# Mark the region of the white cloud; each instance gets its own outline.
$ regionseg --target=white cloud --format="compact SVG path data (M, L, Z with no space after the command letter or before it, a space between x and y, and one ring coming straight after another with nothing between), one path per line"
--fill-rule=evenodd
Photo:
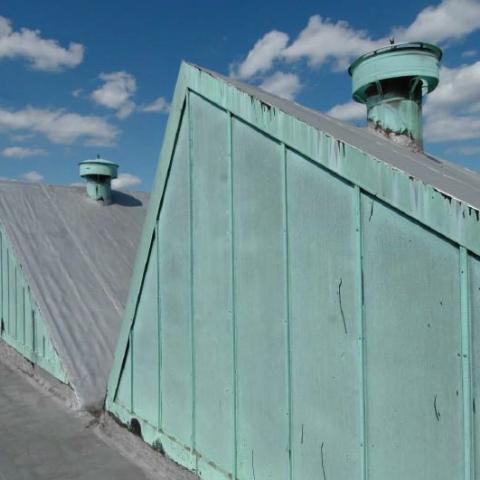
M170 106L168 102L162 97L158 97L157 99L141 108L141 111L146 112L157 113L155 112L163 113L167 113L169 112Z
M444 0L436 6L430 6L421 11L409 26L392 28L391 35L375 39L364 30L356 29L344 21L336 21L316 15L310 17L306 26L288 46L288 34L275 30L270 31L257 41L244 60L232 70L231 75L247 79L268 72L274 64L282 61L293 62L306 59L311 67L319 68L329 61L335 70L344 69L356 57L374 49L387 45L390 37L394 36L397 41L412 41L441 42L458 39L480 28L480 2L476 0Z
M22 158L43 155L47 154L45 150L25 147L17 146L13 146L5 148L1 152L3 156L13 158Z
M310 18L306 28L302 31L294 42L282 52L282 56L291 61L307 58L311 66L318 67L330 59L334 60L336 68L342 68L349 63L352 58L384 45L384 40L374 41L370 38L365 31L353 29L347 22L339 21L335 23L328 19L324 19L319 15L315 15Z
M471 49L472 50L467 50L462 53L462 57L467 58L468 58L472 57L477 56L478 52L477 50Z
M420 12L412 24L406 28L400 28L394 29L395 38L401 41L415 41L442 42L446 40L461 38L470 33L476 30L480 27L480 3L476 0L444 0L436 6L429 6Z
M477 116L459 114L459 113L444 112L444 114L427 117L425 123L424 131L426 139L431 142L441 142L466 140L478 138L480 130L480 118Z
M329 110L327 114L333 117L343 121L366 119L367 114L365 105L364 105L357 102L352 101L342 104L336 105Z
M117 116L122 119L127 117L135 110L135 104L130 98L135 94L137 87L135 77L129 73L124 71L120 71L109 73L102 73L100 77L104 84L96 90L92 92L91 97L95 102L103 106L117 111Z
M244 61L237 66L233 66L232 71L233 76L237 76L241 78L249 78L258 73L269 70L272 66L275 59L279 56L286 46L289 38L287 34L274 30L269 32L256 42L254 46L250 51Z
M480 130L480 90L478 86L480 82L480 61L469 65L464 65L454 69L445 67L441 69L440 83L436 90L427 97L424 109L424 132L427 140L433 142L457 141L478 138Z
M141 179L139 177L129 173L120 173L117 178L112 180L112 187L116 189L128 189L141 183Z
M5 58L22 58L27 60L35 70L56 71L66 68L74 68L82 62L84 53L84 48L81 44L75 43L70 43L68 48L61 47L56 40L46 39L42 38L40 30L34 30L23 28L17 32L13 30L9 19L0 15L0 59Z
M23 179L28 182L33 183L38 183L43 181L44 180L44 176L38 172L34 171L29 171L19 176Z
M440 74L440 82L436 90L427 97L427 102L425 108L426 113L436 110L456 107L468 104L470 108L475 104L480 102L480 61L468 65L464 65L455 69L442 67Z
M37 109L30 107L14 111L0 108L0 130L12 132L13 131L24 131L41 134L54 143L66 144L70 144L78 140L83 140L86 144L93 145L109 145L113 144L119 132L115 127L102 118L95 116L83 115L67 112L63 110L55 110Z
M12 134L10 138L11 138L12 141L17 142L24 142L34 137L36 135L33 133L27 133L23 134Z
M333 22L329 19L325 19L318 15L313 15L309 20L307 25L293 42L288 46L288 34L274 30L264 35L254 46L247 55L244 61L239 64L231 73L235 76L247 79L271 69L275 61L285 60L291 62L306 58L312 67L319 67L329 60L333 60L336 68L343 68L354 57L383 45L386 41L382 40L373 41L365 31L353 29L346 21Z
M458 147L455 151L463 155L468 156L473 156L480 155L480 145L466 145L466 146L459 148Z
M261 89L273 94L287 99L292 100L300 90L301 86L299 78L296 74L277 72L265 79L260 86Z

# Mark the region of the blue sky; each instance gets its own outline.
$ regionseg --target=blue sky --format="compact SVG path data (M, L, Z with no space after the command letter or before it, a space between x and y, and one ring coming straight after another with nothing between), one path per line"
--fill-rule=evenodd
M445 50L440 87L427 100L425 106L426 150L474 169L480 168L480 1L462 0L388 2L372 0L364 2L350 0L285 2L268 0L235 2L215 1L114 1L91 2L3 0L0 11L0 177L64 184L79 182L77 162L99 154L120 164L122 176L117 186L146 190L151 188L177 74L182 59L240 78L310 107L330 113L344 120L363 125L366 114L361 107L351 102L351 89L346 67L357 56L385 43L393 32L397 41L416 40L436 42Z

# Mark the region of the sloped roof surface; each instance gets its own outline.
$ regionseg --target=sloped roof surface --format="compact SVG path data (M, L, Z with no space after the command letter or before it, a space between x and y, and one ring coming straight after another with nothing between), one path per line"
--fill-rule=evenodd
M0 219L28 281L52 340L72 386L82 406L90 408L100 406L105 396L107 379L111 366L124 307L127 300L129 284L145 214L148 195L144 193L131 193L113 192L113 204L106 206L98 205L86 196L85 188L26 184L18 182L0 181Z
M480 209L480 174L466 168L421 152L413 152L408 148L397 144L372 132L365 128L360 128L338 120L320 112L306 108L294 102L273 95L253 86L193 64L191 66L209 74L215 78L219 79L271 106L317 129L326 133L339 140L379 159L434 187L443 193L465 202L471 206Z

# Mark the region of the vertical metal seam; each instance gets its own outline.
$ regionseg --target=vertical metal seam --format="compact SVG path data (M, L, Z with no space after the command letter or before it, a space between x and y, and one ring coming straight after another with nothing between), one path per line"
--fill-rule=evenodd
M0 230L1 234L0 251L0 258L1 272L0 270L1 282L0 294L1 304L1 310L0 314L2 321L3 319L4 307L4 267L5 259L3 254L4 250L6 247L3 230Z
M235 252L234 229L234 188L233 165L233 143L232 114L228 110L228 127L227 125L229 171L230 183L230 215L231 257L231 273L232 329L232 352L233 360L232 364L233 370L233 428L234 432L233 445L233 478L236 480L238 476L238 407L237 409L238 393L237 350L237 336L236 313L236 300L235 289L236 285L235 276Z
M472 397L472 376L471 353L471 328L470 305L469 278L469 273L468 254L466 248L460 245L460 284L461 306L461 338L462 360L462 381L463 403L464 454L464 474L465 480L470 480L474 478L473 440Z
M361 210L361 190L359 186L355 184L354 191L355 217L356 243L357 250L356 255L356 299L359 330L360 369L361 387L361 421L360 425L361 431L362 461L362 480L367 480L368 476L368 434L367 401L367 382L365 320L364 290L363 273L363 238Z
M160 262L159 239L159 218L157 218L155 228L155 236L154 236L156 244L155 252L156 256L157 289L157 359L158 371L157 380L158 394L157 405L158 409L157 426L160 431L162 427L163 418L162 413L162 361L163 357L162 340L162 327L161 308L160 285Z
M15 340L18 341L18 265L15 265L14 268L14 306L14 332Z
M29 322L31 328L31 325L30 318L31 312L27 312L27 305L30 304L31 306L31 301L30 296L29 287L28 283L26 283L25 292L26 297L24 311L25 309L25 319L26 329ZM31 350L31 345L30 336L26 334L26 346L29 351Z
M32 332L32 351L33 357L36 363L37 354L37 350L36 327L36 323L35 312L33 307L32 305L31 312Z
M190 324L191 346L192 394L192 450L195 456L196 467L194 471L198 471L198 457L195 452L196 448L196 386L195 363L195 342L194 307L194 256L193 233L194 224L193 205L193 136L191 112L191 91L188 89L187 98L187 110L188 132L188 153L189 175L189 220L190 226L189 230L190 238Z
M3 304L4 299L4 295L3 288L4 290L3 273L4 266L3 251L3 247L4 241L3 234L3 230L0 230L0 285L0 306L1 310L0 315L0 320L3 321L4 303Z
M23 342L23 346L26 347L26 324L25 305L25 294L26 290L22 279L22 318L23 332L23 336L22 340Z
M6 331L9 336L10 334L10 282L10 253L8 248L7 251L7 303L6 301L7 307L6 311L7 313L7 327Z
M289 480L293 479L293 442L292 438L293 432L293 424L292 385L292 350L291 327L291 313L290 290L290 273L289 250L288 214L287 157L287 149L285 143L281 143L282 151L283 173L282 178L284 197L283 213L284 229L285 268L285 291L286 313L286 339L287 361L287 394L288 416L288 443L289 465Z
M31 294L29 286L27 289L28 294L27 299L27 304L29 308L26 320L27 321L29 330L28 335L29 348L32 355L34 355L35 341L34 337L35 333L35 329L33 315L33 300Z
M133 415L134 409L134 344L133 346L134 339L133 324L132 327L130 331L130 366L129 364L130 372L130 411Z

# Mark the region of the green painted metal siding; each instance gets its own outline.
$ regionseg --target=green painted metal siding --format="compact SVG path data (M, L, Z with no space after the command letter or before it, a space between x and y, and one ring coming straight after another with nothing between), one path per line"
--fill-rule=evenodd
M363 196L362 201L364 295L365 301L365 329L367 333L366 353L368 389L367 404L369 459L369 473L372 478L392 478L391 471L396 472L394 478L462 478L463 462L463 419L461 359L459 355L461 346L460 269L460 254L458 248L371 198Z
M467 313L467 319L470 319L470 325L467 321L466 330L470 329L471 335L471 341L465 345L464 350L468 351L470 348L471 354L466 359L464 372L470 375L471 381L466 384L467 390L465 397L465 404L470 401L472 402L472 410L467 410L468 414L465 418L466 427L465 436L465 443L471 445L468 452L467 448L465 453L471 455L471 468L474 478L480 473L480 446L478 445L480 432L480 417L476 411L476 403L480 397L480 376L478 372L480 368L480 258L470 255L467 259L467 266L468 282L464 282L463 287L468 287L462 293L471 300L467 304L467 308L470 309Z
M359 478L362 462L362 379L360 342L361 328L357 312L360 299L357 294L358 280L356 273L357 235L354 227L356 222L356 192L352 186L329 174L296 153L288 151L287 160L288 233L289 295L291 332L290 349L291 353L292 455L292 478L303 479L317 478L322 472L322 457L330 473L339 478Z
M229 119L225 112L192 95L190 109L192 121L193 173L192 179L193 271L194 360L195 376L195 448L199 451L208 451L212 461L226 469L234 465L234 452L231 441L219 443L212 434L211 418L216 418L216 428L224 432L226 438L233 439L235 423L232 407L234 398L233 370L234 366L233 345L232 273L231 220L230 209L231 195L229 149ZM212 146L210 132L212 128L217 132L218 141ZM205 116L209 117L208 128L198 128L204 121ZM211 336L212 327L217 334ZM214 284L212 278L218 279Z
M21 266L19 265L3 228L0 228L0 299L1 305L0 338L16 350L27 359L33 363L38 365L62 382L67 383L66 375L56 352L50 340L36 303L33 298Z
M158 203L146 224L144 238L109 387L106 407L125 424L136 418L141 423L143 439L205 479L274 480L346 479L381 480L466 480L475 478L480 466L479 449L474 440L480 428L474 407L480 386L474 372L480 368L480 261L476 255L480 246L468 232L478 227L468 226L448 238L454 222L474 222L457 207L458 218L442 219L442 212L451 202L424 185L423 200L400 195L409 188L399 173L377 173L384 186L374 193L363 185L362 161L362 153L324 138L318 146L318 157L309 154L309 143L300 151L266 128L260 115L253 121L248 106L219 88L207 98L181 85L177 91L156 184ZM396 186L390 204L382 198L391 194L390 181ZM382 166L370 158L370 174ZM416 202L415 215L407 215L411 200ZM186 78L193 86L196 73L187 71ZM428 227L418 220L423 214L429 218Z

